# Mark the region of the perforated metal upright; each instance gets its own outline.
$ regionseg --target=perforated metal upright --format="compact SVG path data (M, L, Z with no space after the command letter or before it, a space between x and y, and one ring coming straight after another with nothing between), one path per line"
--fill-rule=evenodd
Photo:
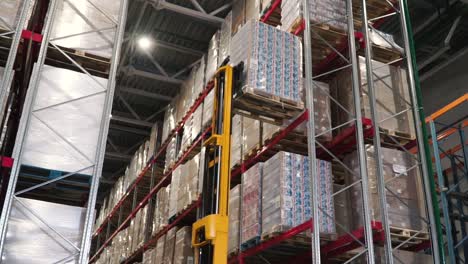
M31 81L23 111L13 154L15 162L13 167L6 197L0 220L0 251L3 261L14 241L15 230L11 211L16 207L20 207L30 218L31 225L39 222L44 228L45 235L55 238L70 254L64 258L52 251L47 253L47 245L38 244L41 240L33 241L53 263L87 263L89 252L91 235L95 216L95 204L104 157L104 153L113 100L117 66L119 60L124 31L128 1L50 0L45 25L42 33L43 37L40 53L32 75ZM81 235L70 240L66 233L58 231L36 212L37 208L32 208L23 200L22 196L78 174L89 175L90 188L81 221ZM41 166L44 160L48 160L47 169L67 172L58 177L26 188L18 188L18 179L23 165ZM95 63L88 64L82 60L97 58L105 58L105 66L101 72L91 69ZM52 214L59 219L66 211L57 207ZM20 29L17 29L14 40L18 41ZM72 89L77 84L81 84L80 89ZM43 142L34 141L40 138ZM5 87L7 80L1 86Z
M331 131L316 132L313 118L309 119L308 132L309 158L311 170L315 175L316 153L325 151L333 158L333 162L347 173L344 188L334 193L334 196L350 191L354 197L350 200L359 200L362 205L351 209L361 213L363 235L359 237L342 223L337 222L337 226L354 239L353 243L358 243L361 250L346 261L346 264L359 258L373 264L384 260L377 258L376 245L384 245L385 253L385 263L403 263L395 254L398 249L412 250L408 245L424 233L431 238L433 262L439 263L440 257L436 223L434 216L429 175L420 115L421 108L418 104L411 49L410 36L407 29L407 7L404 0L393 1L389 0L383 1L363 0L359 1L347 0L341 17L318 23L314 21L309 12L314 12L314 1L302 0L305 24L304 39L305 73L305 83L307 107L311 111L320 111L314 101L317 93L325 93L338 112L346 118L332 124L331 133L351 125L356 125L356 151L344 158L331 152L320 140L321 136ZM398 204L399 208L407 208L408 205L390 185L396 179L403 176L408 177L416 177L415 182L419 182L424 202L423 208L425 213L410 212L414 218L423 223L421 230L411 230L410 236L399 240L394 237L395 232L389 219L387 198ZM389 146L409 156L412 162L410 166L398 168L397 176L390 179L384 176L382 149ZM337 96L325 90L322 81L332 79L338 74L344 83L352 83L351 98L353 102L348 105L341 104ZM376 28L390 18L401 30L402 44L401 48ZM403 83L398 89L386 83L379 70L389 66L397 66L402 73L399 80ZM313 175L311 183L313 212L313 219L320 219L320 214L324 217L334 217L326 214L318 202L319 186ZM382 128L384 123L393 122L401 126L402 120L410 124L408 140L401 140L396 134ZM319 225L315 224L312 241L312 249L313 263L321 263L326 256L321 255L321 242ZM394 102L380 102L375 94L389 91L393 94ZM333 36L333 28L343 28L346 35L341 39ZM390 50L398 54L397 58L383 59L381 53ZM420 151L409 152L409 141L415 142ZM370 183L371 179L377 185L378 193L370 193ZM374 128L373 134L365 134L363 128L370 125ZM394 104L396 109L381 110L386 104ZM376 38L388 48L382 49L375 44ZM350 158L359 164L350 167ZM384 12L375 12L377 4Z
M28 20L28 12L32 6L33 0L13 1L9 0L0 2L0 9L4 10L5 14L0 17L0 38L11 38L11 42L8 48L8 56L2 73L0 73L0 121L4 115L6 101L8 96L8 92L10 88L14 74L14 69L13 69L21 37L22 32L25 27Z

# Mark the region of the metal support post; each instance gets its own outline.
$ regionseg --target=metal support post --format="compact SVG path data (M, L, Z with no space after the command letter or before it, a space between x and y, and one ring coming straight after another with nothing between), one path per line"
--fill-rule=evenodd
M448 204L447 193L448 187L444 185L443 172L440 157L439 147L437 139L437 134L435 126L434 121L430 121L431 137L434 139L432 143L433 145L433 152L434 156L438 182L439 187L444 220L446 231L446 238L448 246L448 250L450 263L455 263L455 252L453 246L452 227L450 223L450 217L448 208Z
M312 41L311 37L312 31L310 23L309 6L309 0L303 0L302 3L304 11L305 28L304 33L304 45L305 77L305 83L304 88L306 91L306 106L309 112L309 119L307 123L307 129L308 157L311 177L310 184L310 189L312 192L311 200L312 208L312 219L311 219L313 228L312 241L312 263L321 263L320 250L320 230L318 222L319 217L318 200L318 195L319 189L316 183L317 165L316 152L315 148L316 144L315 132L314 115L312 114L314 110L313 82L312 63Z

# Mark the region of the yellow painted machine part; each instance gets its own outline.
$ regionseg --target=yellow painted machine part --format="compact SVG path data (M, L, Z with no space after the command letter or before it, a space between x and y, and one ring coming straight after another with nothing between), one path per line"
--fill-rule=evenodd
M220 102L217 101L219 90L219 85L216 77L224 71L225 75L224 98L223 127L221 135L213 133L211 137L205 141L205 145L217 146L221 148L221 174L219 180L220 191L218 195L219 203L218 214L209 215L199 220L193 224L192 233L192 244L196 253L196 263L199 263L198 258L198 249L203 246L209 243L213 245L214 251L212 264L227 264L228 236L228 211L230 183L230 165L231 131L231 107L233 76L233 68L229 66L219 68L214 78L215 84L215 93L212 125L213 131L217 122L216 118L217 108ZM197 237L197 231L204 227L205 229L205 241L198 243L196 239ZM214 164L216 161L209 161Z

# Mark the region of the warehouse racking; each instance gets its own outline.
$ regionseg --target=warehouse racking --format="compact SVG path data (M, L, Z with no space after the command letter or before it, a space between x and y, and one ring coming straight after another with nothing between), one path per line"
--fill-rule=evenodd
M80 263L86 263L89 257L90 241L95 215L95 205L104 156L104 151L109 123L115 84L117 65L119 61L127 8L127 0L107 2L107 6L84 1L78 2L52 0L43 8L47 11L42 32L23 31L34 2L38 6L45 3L29 1L15 1L23 4L23 11L13 39L13 47L8 62L10 72L16 56L13 51L17 49L20 38L31 39L41 44L24 106L13 153L14 162L0 221L1 225L0 250L5 261L15 260L28 259L33 254L42 260L63 262L76 261ZM70 194L58 191L40 192L44 188L51 186L62 180L75 177L85 177L89 187L86 192L85 208L77 215L77 211L65 206L52 206L53 215L43 211L44 207L50 206L37 201L47 199L63 204L69 204ZM51 177L31 182L26 186L19 180L26 166L42 167L50 173ZM18 222L27 226L41 226L43 234L28 234L28 240L11 241L10 229L20 230ZM57 224L57 218L67 222L74 214L82 221L76 237L69 237L75 230L65 233L60 227L63 223ZM41 252L31 250L29 242L34 240ZM84 83L86 89L74 90L66 90ZM7 97L5 80L2 88L3 98ZM92 109L94 118L86 118L86 112ZM46 138L51 139L38 145L36 139ZM73 133L85 131L78 140ZM70 25L67 20L71 17L76 19ZM18 210L24 212L24 218L18 215ZM53 240L37 238L42 235ZM44 118L48 115L55 115L55 118ZM50 92L49 87L58 88ZM72 85L68 77L73 79Z
M446 230L444 240L450 263L463 263L461 256L466 256L468 252L466 245L467 235L466 226L467 220L465 214L466 193L461 192L466 184L468 150L467 149L468 142L465 135L468 125L468 121L463 109L466 109L466 105L468 100L468 94L466 94L426 118L426 122L429 126L431 131L432 159L436 169L437 189L439 194L444 226ZM454 122L450 117L447 124L446 118L449 113L456 117Z
M353 252L348 260L354 260L367 255L369 263L374 263L374 245L384 246L387 254L386 259L388 263L396 263L398 258L392 254L402 248L408 251L420 251L431 248L434 261L443 258L443 253L440 249L439 225L434 217L438 210L432 206L434 188L430 177L431 173L427 163L423 132L419 125L421 118L419 97L412 56L410 35L408 29L406 1L346 1L346 12L341 19L345 21L347 34L323 25L313 23L308 17L308 1L302 1L304 8L304 19L295 25L290 31L304 38L304 48L307 95L307 111L303 112L288 125L273 136L270 141L232 170L232 185L240 182L240 175L257 163L267 159L279 151L285 150L302 154L309 153L310 164L315 164L316 159L332 160L341 170L352 171L343 161L344 154L354 153L359 162L358 176L354 182L347 182L343 190L333 194L337 195L357 186L362 196L364 225L356 229L343 231L343 234L333 241L324 241L320 238L319 230L313 228L313 223L308 221L240 253L230 258L231 263L242 263L262 259L287 257L295 253L297 264L301 260L314 259L314 263L320 263L321 256L331 259L347 252ZM365 144L372 144L375 149L375 155L379 157L383 147L397 149L408 153L410 147L417 145L420 152L410 153L415 160L415 164L406 170L418 170L425 187L424 192L428 213L417 217L424 218L426 225L420 230L410 230L409 235L403 235L388 223L388 213L383 205L382 221L371 221L369 201L367 200L368 178L365 151ZM211 87L208 85L181 121L147 164L134 183L102 222L93 235L96 251L90 262L95 261L120 230L129 225L130 221L143 206L150 202L159 189L170 183L173 170L190 156L198 152L203 141L210 134L210 128L206 129L176 163L171 170L162 176L157 174L155 167L165 152L170 138L176 136L190 116L200 106ZM335 137L329 142L323 142L320 138L321 134L315 135L313 121L309 122L310 109L314 109L312 88L317 80L326 79L329 75L349 69L348 78L352 81L353 102L350 109L340 106L339 111L351 115L350 119L331 128L329 132L333 132ZM374 91L383 77L378 75L378 70L387 65L396 65L407 69L408 92L409 97L396 96L402 101L398 103L402 108L384 118L377 115L378 103ZM380 25L391 19L397 20L404 40L404 49L397 52L393 42L386 48L372 44L371 31L375 32ZM155 246L157 239L179 223L189 224L195 220L195 212L200 202L195 202L178 216L165 228L152 237L147 238L144 245L122 262L132 263L141 259L143 252ZM368 116L361 116L361 98L360 94L359 62L357 57L349 54L358 54L364 57L365 69L363 74L367 76L370 102ZM397 119L406 113L412 116L413 135L382 129L380 124L392 119ZM309 251L299 247L291 247L286 241L307 230L313 231L313 249ZM387 196L394 196L383 178L383 163L377 162L376 166L379 191L378 201L385 206ZM264 11L261 21L277 27L279 21L277 17L282 1L276 0ZM296 140L306 145L287 148L294 129L305 123L309 123L308 136ZM148 172L152 171L150 191L141 196L138 185ZM314 219L318 218L320 209L314 197ZM362 31L355 31L354 25L362 26ZM373 60L380 62L379 66L375 66ZM331 101L338 101L329 95ZM325 54L316 55L323 50ZM369 12L364 6L371 7ZM378 89L386 89L380 85ZM288 250L288 254L280 253ZM154 182L160 177L159 183Z

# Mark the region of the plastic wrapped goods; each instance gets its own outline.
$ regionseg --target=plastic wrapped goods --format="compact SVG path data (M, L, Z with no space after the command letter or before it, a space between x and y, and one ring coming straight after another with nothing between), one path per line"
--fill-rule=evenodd
M169 171L170 167L171 169L172 167L176 161L177 155L177 139L176 137L172 137L169 141L168 145L167 146L165 161L165 172Z
M299 38L289 33L277 29L273 27L257 21L251 20L243 26L239 32L232 38L231 53L232 64L236 65L241 62L244 62L244 70L242 74L242 83L240 84L244 92L250 92L276 96L293 101L300 102L302 97L302 56L301 43Z
M162 142L165 142L169 135L170 135L171 131L175 129L176 123L179 120L176 120L175 113L175 105L173 100L167 107L164 117L164 125L162 131Z
M229 199L229 231L228 236L229 234L228 245L228 253L233 253L237 252L239 244L239 237L240 205L241 207L240 201L241 197L240 196L240 184L230 190Z
M154 259L154 263L163 263L165 251L164 252L166 239L166 234L162 235L157 241L155 250L156 250L155 258Z
M322 23L340 29L344 30L347 28L346 19L346 2L341 0L310 0L309 5L310 19L315 23ZM299 25L303 17L303 8L301 0L290 0L286 1L282 1L281 6L282 11L281 14L281 28L286 31L288 31Z
M184 183L180 181L183 176L182 173L183 165L179 165L181 166L176 167L172 173L172 177L170 194L169 199L169 205L168 214L169 218L170 218L176 215L178 211L178 201L179 195L178 193L180 189L182 193L183 189L183 186L181 190L181 186Z
M412 138L416 137L415 136L412 111L403 112L410 107L406 102L411 102L407 80L406 70L398 66L385 65L383 62L372 61L374 73L374 87L376 102L377 117L378 121L384 121L379 123L380 128L393 132L403 133ZM352 94L351 69L346 69L335 75L335 77L330 86L331 94L343 107L354 114L354 98ZM367 85L367 78L365 58L359 57L360 78L361 82L360 95L361 104L363 117L371 118L370 104ZM332 104L332 109L334 126L342 124L349 120L350 116L344 111L334 104Z
M232 119L231 131L231 167L242 162L243 158L250 153L251 153L261 145L261 138L260 121L239 115L235 115Z
M164 254L164 264L172 264L173 262L174 253L176 238L177 227L174 227L167 232L165 245Z
M232 13L232 35L236 34L245 23L251 19L254 20L259 20L260 16L260 12L262 11L260 0L236 0L233 2Z
M241 155L242 157L242 116L238 115L234 115L231 122L231 147L230 164L231 168L236 165L240 165L242 160Z
M221 26L220 33L220 43L219 50L218 63L218 67L222 64L225 59L230 56L231 40L232 16L232 12L229 12Z
M422 264L433 263L433 259L431 255L423 254L425 253L419 253L403 250L398 250L396 249L392 252L396 263L415 264ZM382 247L374 247L375 261L376 264L382 264L386 263L385 256L385 249ZM368 263L364 258L360 258L360 261L357 263Z
M341 227L346 228L346 231L352 230L350 225L351 219L349 191L342 191L342 192L334 196L334 203L336 226L337 236L345 235L348 234ZM333 188L334 194L346 187L342 185L334 184Z
M157 250L153 248L148 250L143 253L143 259L142 264L150 264L154 263L153 261L154 251Z
M417 163L410 155L405 152L394 149L382 148L383 174L387 189L386 194L389 223L392 227L416 230L421 230L424 226L421 217L425 216L424 194L421 180L418 168L413 168ZM373 145L366 145L366 157L368 170L369 204L371 211L371 220L376 221L381 221L381 217L380 200L378 190L377 170L376 166ZM360 187L353 187L351 193L351 208L353 223L353 228L357 228L363 226L362 197ZM352 183L359 179L359 163L355 152L345 158L345 163L355 172L346 178ZM398 196L396 198L391 192Z
M220 33L218 30L213 36L209 42L207 58L206 67L206 71L205 75L207 80L211 79L214 75L215 74L218 67L218 62L220 42Z
M242 203L241 201L242 209L241 242L245 243L255 239L259 239L261 232L262 222L261 224L262 192L262 177L263 163L258 163L245 172L242 176Z
M262 199L262 235L266 235L276 232L280 232L301 224L308 220L312 217L312 211L310 183L311 179L308 158L303 156L284 152L280 152L265 162L263 170ZM319 214L320 234L333 234L336 232L334 218L334 209L332 193L332 183L331 166L329 162L317 160L317 164L316 183L320 185L319 202L319 207L322 209ZM328 217L323 214L322 210L327 213Z
M212 116L214 111L214 97L215 91L213 88L208 95L206 97L203 103L202 125L203 128L207 127L211 125Z
M193 95L194 101L201 94L205 87L205 81L207 82L208 81L206 77L205 76L206 65L205 60L206 60L204 55L200 60L199 64L193 68L194 74L194 88Z
M194 263L194 259L192 246L191 241L191 227L187 226L185 226L178 230L176 234L175 248L174 253L173 264L187 264Z
M152 233L154 235L158 232L162 230L168 223L168 219L169 199L169 195L171 187L170 188L171 185L166 186L168 187L164 187L159 190L156 195L156 204L154 212Z

